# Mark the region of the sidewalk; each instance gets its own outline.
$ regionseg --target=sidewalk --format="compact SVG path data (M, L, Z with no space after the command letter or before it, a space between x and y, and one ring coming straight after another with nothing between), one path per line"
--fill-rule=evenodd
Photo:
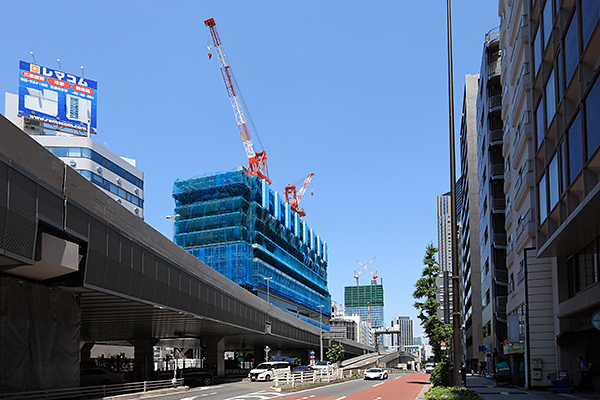
M475 391L486 400L552 400L577 399L600 400L600 393L581 393L576 391L569 393L564 392L554 393L546 389L535 390L531 390L515 387L497 386L494 380L486 378L471 376L467 376L467 387Z

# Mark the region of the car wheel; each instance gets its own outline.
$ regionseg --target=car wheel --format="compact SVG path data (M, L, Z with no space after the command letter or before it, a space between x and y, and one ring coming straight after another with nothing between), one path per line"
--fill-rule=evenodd
M212 382L211 378L207 377L205 378L204 378L202 382L204 386L209 386Z
M271 380L271 376L270 375L266 375L265 377L265 381L268 382Z

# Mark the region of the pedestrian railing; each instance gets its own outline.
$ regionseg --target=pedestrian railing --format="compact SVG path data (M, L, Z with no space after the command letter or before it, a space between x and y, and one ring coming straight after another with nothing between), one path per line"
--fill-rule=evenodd
M58 389L14 393L0 394L0 399L15 400L58 399L90 399L117 395L144 392L161 389L183 386L183 378L173 380L167 380L149 381L119 384L115 384L96 386Z
M345 370L341 368L333 368L329 369L320 369L312 371L292 372L278 373L274 378L274 387L289 386L293 387L308 383L328 383L333 381L345 379L350 377L356 373L356 370ZM357 372L360 374L360 370Z

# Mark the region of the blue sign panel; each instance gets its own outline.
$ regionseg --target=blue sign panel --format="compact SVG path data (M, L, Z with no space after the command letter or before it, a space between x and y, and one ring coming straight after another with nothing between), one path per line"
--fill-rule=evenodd
M81 77L26 62L20 60L19 87L19 104L18 111L19 115L32 119L78 130L96 133L97 82Z

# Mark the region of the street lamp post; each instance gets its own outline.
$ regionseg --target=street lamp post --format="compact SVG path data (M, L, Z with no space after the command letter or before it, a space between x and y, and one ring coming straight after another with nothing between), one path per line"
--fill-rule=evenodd
M458 252L458 239L456 213L457 202L456 195L455 137L454 122L453 73L452 46L451 7L451 0L447 0L447 25L448 75L449 97L449 119L450 147L451 212L451 249L453 308L453 331L452 352L453 356L452 369L452 373L450 377L450 384L456 386L462 386L461 381L461 354L460 331L460 321L459 278L460 270Z
M319 324L320 330L320 361L323 361L323 339L322 320L322 310L324 306L325 305L318 305L319 309L320 325Z
M164 218L169 219L171 219L172 223L172 239L174 243L175 224L175 219L180 217L180 214L176 214L174 215L168 215Z

